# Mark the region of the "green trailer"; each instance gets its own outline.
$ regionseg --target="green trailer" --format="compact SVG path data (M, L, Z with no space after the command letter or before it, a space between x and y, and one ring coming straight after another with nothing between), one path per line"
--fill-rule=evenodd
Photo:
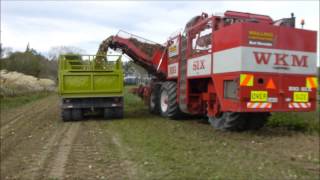
M123 118L123 72L121 60L121 56L110 55L103 57L91 55L82 55L66 54L59 57L59 70L58 74L59 86L59 94L61 97L61 113L63 121L77 120L81 120L85 115L94 113L95 114L103 114L104 118Z

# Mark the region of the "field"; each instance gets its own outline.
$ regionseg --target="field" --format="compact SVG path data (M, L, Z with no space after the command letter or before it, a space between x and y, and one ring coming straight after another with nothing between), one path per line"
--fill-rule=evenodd
M9 100L15 105L1 105L1 179L319 179L320 164L319 157L319 123L315 113L299 114L275 114L267 126L258 132L223 132L215 130L203 120L195 118L181 121L168 120L148 113L147 109L139 98L127 93L125 97L125 118L121 120L105 120L92 118L84 121L63 123L60 118L59 97L55 94L49 94L29 99L21 104L18 98ZM7 104L6 100L1 102Z

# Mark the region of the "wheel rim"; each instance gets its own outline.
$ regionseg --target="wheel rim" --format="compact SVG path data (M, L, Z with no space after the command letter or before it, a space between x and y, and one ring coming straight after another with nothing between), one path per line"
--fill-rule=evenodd
M161 92L161 94L160 103L162 112L167 112L168 106L168 95L167 90L166 92L165 90Z

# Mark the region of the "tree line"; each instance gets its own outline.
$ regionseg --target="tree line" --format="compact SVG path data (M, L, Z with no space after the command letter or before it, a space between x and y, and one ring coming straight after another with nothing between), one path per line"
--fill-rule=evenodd
M11 48L5 47L1 47L0 70L5 69L9 71L14 71L26 74L27 75L31 75L40 78L48 78L57 81L58 61L59 54L66 53L81 53L84 51L76 47L66 46L62 46L52 47L49 52L47 57L46 57L32 48L28 44L24 52L18 51L13 52Z

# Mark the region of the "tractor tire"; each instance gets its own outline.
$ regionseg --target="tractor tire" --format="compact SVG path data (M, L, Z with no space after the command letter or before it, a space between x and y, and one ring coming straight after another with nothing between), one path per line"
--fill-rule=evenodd
M246 121L247 117L246 113L230 112L222 112L219 116L215 117L209 117L208 120L211 125L215 128L220 130L229 131L242 131L246 129L245 126Z
M245 128L248 130L258 130L260 129L267 123L268 119L271 114L269 113L248 113L248 118L246 119Z
M123 107L119 107L121 108L114 108L113 113L113 117L117 119L122 119L123 117L124 112L123 111Z
M71 109L61 109L61 116L63 121L66 122L73 120L72 119L71 113Z
M162 84L160 94L160 112L163 117L167 117L171 119L176 119L181 118L181 112L179 108L179 105L177 101L177 91L176 82L168 81L166 81L166 82Z
M78 121L83 119L82 109L77 109L79 108L75 109L72 109L71 114L73 120Z
M104 119L108 119L112 118L113 114L113 110L110 108L104 108L103 115Z
M155 85L152 89L152 90L149 100L149 112L153 114L160 114L160 94L161 86L162 85L159 84Z

